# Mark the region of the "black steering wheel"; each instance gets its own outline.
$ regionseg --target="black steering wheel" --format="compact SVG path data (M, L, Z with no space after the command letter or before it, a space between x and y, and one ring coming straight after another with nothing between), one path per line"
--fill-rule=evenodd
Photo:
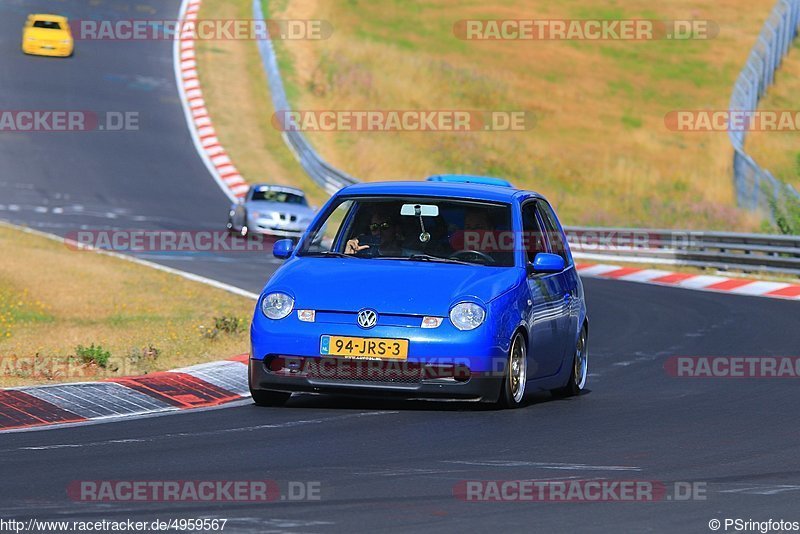
M450 259L455 259L459 260L466 261L477 258L483 260L485 264L495 264L496 260L492 257L485 253L479 251L473 250L469 250L465 249L454 253L449 256Z

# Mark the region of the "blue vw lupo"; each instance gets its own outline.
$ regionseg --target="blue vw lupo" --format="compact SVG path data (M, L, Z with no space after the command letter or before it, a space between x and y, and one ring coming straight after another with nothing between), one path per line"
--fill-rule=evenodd
M291 240L276 241L273 252L277 258L288 258L262 290L251 326L250 390L256 405L281 405L295 392L474 400L517 408L528 390L549 390L559 396L578 395L586 386L588 358L588 323L583 289L561 226L550 204L538 193L515 189L504 181L473 177L441 176L425 182L362 183L342 189L325 205L296 246Z

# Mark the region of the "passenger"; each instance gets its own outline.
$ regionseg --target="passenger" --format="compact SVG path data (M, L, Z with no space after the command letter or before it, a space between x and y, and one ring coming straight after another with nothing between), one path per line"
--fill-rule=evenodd
M378 210L371 214L368 234L362 234L355 238L348 240L345 249L345 254L360 254L370 256L402 256L402 239L399 231L397 217L392 215L387 215Z
M464 230L469 231L477 231L486 232L494 230L494 225L491 225L489 216L486 210L479 208L470 208L465 213L465 217Z

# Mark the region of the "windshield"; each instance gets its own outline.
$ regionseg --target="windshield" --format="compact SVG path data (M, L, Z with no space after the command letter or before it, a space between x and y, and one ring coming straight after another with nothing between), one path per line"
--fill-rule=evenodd
M304 196L299 194L277 190L264 189L253 191L252 200L255 201L265 201L301 205L307 205L307 202Z
M329 256L462 263L500 267L514 266L513 248L485 247L469 238L470 233L485 232L511 232L511 212L509 204L502 204L434 198L384 198L344 199L328 210L327 215L311 229L299 252L299 256Z
M45 29L60 30L61 28L58 22L52 21L38 20L33 23L33 27L36 28Z

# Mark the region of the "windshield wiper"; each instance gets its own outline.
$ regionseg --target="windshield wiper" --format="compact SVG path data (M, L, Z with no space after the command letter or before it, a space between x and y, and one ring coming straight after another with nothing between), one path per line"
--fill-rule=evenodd
M351 254L347 254L335 251L322 251L318 252L313 252L302 254L302 256L313 257L325 257L348 258L357 258L358 256Z
M436 256L431 255L427 254L412 254L406 258L411 261L426 261L446 263L451 263L465 265L475 265L472 263L463 261L455 259Z

